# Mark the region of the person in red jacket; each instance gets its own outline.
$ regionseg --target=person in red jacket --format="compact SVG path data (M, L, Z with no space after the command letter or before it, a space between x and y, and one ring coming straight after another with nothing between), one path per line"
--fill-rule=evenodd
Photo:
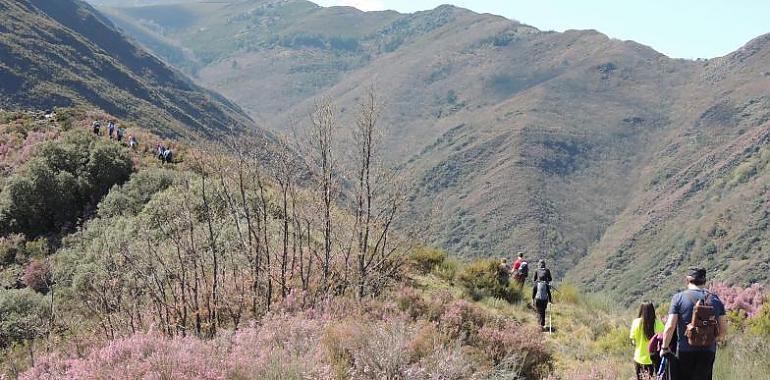
M518 258L514 261L513 268L514 273L518 270L521 264L524 260L524 256L523 252L519 252L518 254Z

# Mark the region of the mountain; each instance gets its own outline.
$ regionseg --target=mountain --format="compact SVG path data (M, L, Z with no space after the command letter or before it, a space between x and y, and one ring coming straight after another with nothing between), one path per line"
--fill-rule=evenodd
M46 109L84 104L98 107L118 117L131 119L167 136L198 134L212 136L229 131L253 128L253 121L238 107L221 96L202 88L139 47L125 39L112 23L89 5L79 0L50 1L44 0L0 0L0 54L4 58L0 63L0 107Z
M706 262L718 277L732 282L767 281L767 255L761 247L767 236L755 230L763 212L748 207L761 199L764 139L768 126L768 96L767 35L726 57L703 61L672 59L636 42L615 40L593 30L548 32L508 19L449 6L419 13L364 12L348 7L324 8L302 0L274 1L251 0L222 3L192 3L124 8L101 8L117 25L163 59L193 75L199 83L220 91L277 132L305 117L316 98L329 97L339 105L341 126L353 125L352 109L372 82L386 103L382 121L390 132L383 142L383 154L404 170L415 189L408 199L415 219L431 221L430 242L465 257L514 255L520 249L533 258L552 258L555 271L583 285L625 296L665 292L676 286L686 265L705 261L697 252L710 252ZM728 208L740 222L730 223L731 231L715 239L708 233ZM745 249L746 232L759 239L749 251Z

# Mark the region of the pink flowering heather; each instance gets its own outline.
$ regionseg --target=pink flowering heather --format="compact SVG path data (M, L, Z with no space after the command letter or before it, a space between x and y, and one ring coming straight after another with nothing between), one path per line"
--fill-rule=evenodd
M711 285L710 290L718 295L723 302L727 310L737 312L743 312L750 317L754 316L762 307L767 300L767 292L762 285L756 283L746 288L736 287L738 286L731 287L723 283L715 283Z
M114 340L105 346L92 352L83 359L67 360L56 358L48 358L40 361L36 366L20 376L20 380L45 379L143 379L174 379L178 378L208 380L226 379L225 367L219 355L213 347L200 340L192 338L179 338L171 339L151 334L137 334L127 338Z
M39 260L32 260L27 266L22 277L22 282L28 287L38 292L46 293L47 292L51 282L51 274L49 265L45 261Z
M330 379L332 371L330 365L324 363L325 353L319 345L326 321L322 319L307 318L302 312L295 314L279 314L266 317L259 326L237 331L232 338L232 347L226 361L234 375L252 378L299 378Z

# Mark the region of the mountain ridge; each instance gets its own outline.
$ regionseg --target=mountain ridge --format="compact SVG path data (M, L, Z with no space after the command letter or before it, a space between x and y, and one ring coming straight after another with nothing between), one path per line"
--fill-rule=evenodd
M709 156L730 156L734 151L764 144L740 140L739 129L748 136L764 131L765 96L770 69L763 68L768 36L760 36L732 54L706 61L673 59L637 42L612 39L594 30L545 31L504 18L445 6L413 14L370 14L343 8L320 8L303 1L281 2L240 2L225 6L189 4L165 7L166 11L177 8L196 14L193 26L174 31L156 27L162 15L137 8L110 8L105 11L118 24L153 33L204 59L195 76L199 82L223 92L279 133L310 109L316 97L332 98L340 107L340 124L346 127L355 123L349 111L372 82L386 103L383 122L389 128L382 153L407 171L416 188L409 198L414 217L437 221L427 239L459 256L509 256L520 250L553 261L555 272L581 284L625 296L637 290L620 275L643 262L649 268L633 278L644 285L670 270L681 271L694 256L665 268L661 259L670 242L648 238L642 246L623 227L642 225L645 213L658 207L653 199L670 199L670 192L698 186L701 177L715 178L753 158L738 155L724 170L711 170ZM668 220L670 230L693 235L699 248L706 232L693 230L694 222ZM719 268L729 263L731 254L715 252L712 267ZM228 49L211 49L202 42L227 41ZM606 262L623 245L625 260ZM738 194L752 185L754 178L729 190ZM735 282L735 268L715 272ZM764 255L751 253L748 263L762 263ZM681 209L685 220L696 212L690 205ZM726 196L724 202L739 207L741 201ZM710 198L702 201L716 208L722 201ZM663 184L674 180L682 183L675 188ZM368 29L355 29L356 22L366 24ZM639 258L656 257L653 263Z

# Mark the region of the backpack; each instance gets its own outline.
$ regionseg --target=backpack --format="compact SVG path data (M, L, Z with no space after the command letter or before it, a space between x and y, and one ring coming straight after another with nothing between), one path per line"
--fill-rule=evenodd
M712 296L711 292L707 292L704 298L697 300L693 309L691 322L686 327L685 335L690 346L695 347L710 347L715 343L718 335L719 327L719 322L717 318L715 309L710 300ZM687 295L690 300L694 301L693 296L688 291Z
M518 269L518 273L519 277L524 278L528 277L528 263L525 261L523 261L520 265Z
M536 285L536 289L535 300L540 301L547 301L549 300L548 289L549 286L547 282L543 281L539 281Z

